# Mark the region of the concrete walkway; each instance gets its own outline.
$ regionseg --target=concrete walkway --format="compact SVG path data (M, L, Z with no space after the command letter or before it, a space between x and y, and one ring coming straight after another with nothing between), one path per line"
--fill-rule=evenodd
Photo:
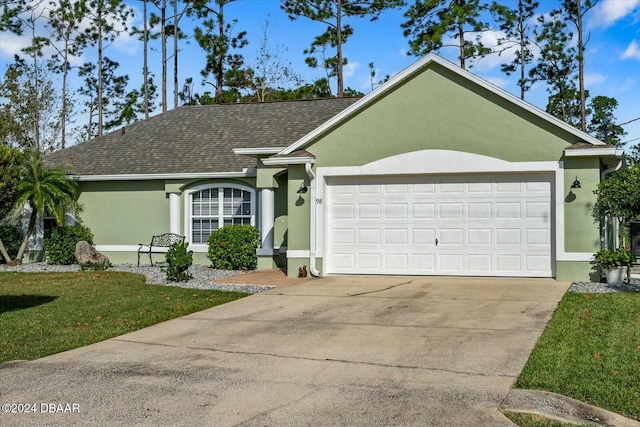
M36 413L0 414L0 425L167 426L352 426L392 425L447 426L510 426L514 425L498 411L569 283L534 279L482 279L407 277L340 277L302 281L93 345L30 362L16 362L0 365L0 403L35 403Z

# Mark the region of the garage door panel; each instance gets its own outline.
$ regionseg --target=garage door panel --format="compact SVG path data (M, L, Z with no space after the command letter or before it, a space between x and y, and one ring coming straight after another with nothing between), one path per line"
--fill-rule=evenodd
M383 268L386 270L398 270L398 274L403 274L400 272L408 270L409 264L409 255L405 253L389 253L384 255L384 263Z
M463 244L463 238L464 230L460 228L450 229L445 228L441 228L438 232L439 236L440 236L439 240L438 245L445 247L449 245L459 245Z
M427 274L432 273L436 271L435 266L435 254L411 254L411 267L412 271L419 272L418 274Z
M551 175L515 174L474 174L451 177L431 176L356 178L329 178L327 192L328 217L325 223L328 228L325 259L327 273L502 275L548 277L552 275L551 248Z
M516 228L507 229L509 228L497 228L496 231L496 246L513 245L521 245L521 237L522 231L520 228L514 229Z
M493 246L493 230L490 228L471 228L467 230L467 235L466 244L471 245Z
M548 229L544 229L527 229L525 234L526 236L526 245L538 245L546 247L550 247L550 235Z
M468 202L466 206L467 206L467 219L480 219L491 220L492 218L493 207L491 203L487 202Z
M431 246L431 245L435 246L436 232L435 228L411 228L412 236L412 242L413 244L422 246L427 245Z
M439 270L444 273L461 273L463 270L463 258L462 254L442 254L438 257L439 265Z
M355 230L352 228L342 228L340 229L333 229L332 234L333 242L337 245L342 245L346 244L349 245L353 245L356 243L355 238Z
M413 194L434 194L436 190L436 185L433 183L414 183L411 188Z
M520 255L504 254L496 255L496 272L519 273L522 269L522 260Z
M469 271L475 273L487 273L491 272L493 268L492 255L488 254L469 254L467 260L468 258L468 263Z
M355 261L355 254L351 253L335 253L331 255L331 263L336 269L340 270L349 271L355 269L356 266Z
M377 229L369 228L359 228L358 231L358 243L362 245L373 244L378 244L382 243L381 234L381 230L376 228Z
M499 202L495 204L496 219L518 219L518 220L522 218L522 210L520 202Z
M435 219L436 205L435 203L412 203L412 217L415 219Z
M408 203L390 203L386 204L384 210L386 219L408 219Z
M381 219L381 205L376 203L375 204L367 203L358 204L358 219Z
M528 272L546 271L551 268L549 261L549 257L544 255L527 255L525 259L526 261L526 268Z
M460 202L451 203L453 202L443 202L445 203L440 203L439 218L444 219L463 219L463 204Z
M371 270L375 272L380 271L381 267L381 255L377 253L365 253L358 255L358 266L363 269Z
M384 232L384 244L395 244L406 245L409 243L408 234L408 230L405 228L387 228Z

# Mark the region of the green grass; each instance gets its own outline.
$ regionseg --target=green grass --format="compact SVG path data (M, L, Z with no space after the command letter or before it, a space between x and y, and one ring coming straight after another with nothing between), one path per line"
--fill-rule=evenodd
M567 423L556 421L534 414L503 411L503 414L513 422L520 427L590 427L593 425Z
M0 363L12 360L30 360L87 345L149 326L164 321L238 299L248 295L242 293L198 290L146 284L144 276L136 274L119 272L92 272L70 273L22 273L8 272L0 273Z
M586 294L567 292L562 300L550 323L535 347L516 384L516 388L547 390L607 409L637 420L640 419L640 292L621 292L602 294Z

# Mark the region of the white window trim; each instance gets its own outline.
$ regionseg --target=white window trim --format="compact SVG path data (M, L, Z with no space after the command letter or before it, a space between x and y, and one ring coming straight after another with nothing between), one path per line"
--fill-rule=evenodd
M184 191L184 231L185 239L189 244L189 249L195 252L208 252L208 247L206 243L198 244L194 244L192 241L192 217L191 213L192 197L193 193L209 189L217 189L226 188L237 189L249 192L251 196L250 215L250 225L255 226L256 222L256 206L257 202L256 197L256 190L250 186L230 183L214 183L210 184L204 184L190 188Z

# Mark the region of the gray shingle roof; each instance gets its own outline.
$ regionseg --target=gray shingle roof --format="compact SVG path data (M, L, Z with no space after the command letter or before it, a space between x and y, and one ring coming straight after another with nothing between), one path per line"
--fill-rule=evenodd
M239 172L244 168L256 166L256 160L251 157L233 154L232 148L250 148L288 146L326 121L359 100L359 98L332 98L315 100L197 106L184 106L125 127L124 134L121 129L51 154L47 159L47 163L53 165L70 165L74 175L181 174L189 173Z

